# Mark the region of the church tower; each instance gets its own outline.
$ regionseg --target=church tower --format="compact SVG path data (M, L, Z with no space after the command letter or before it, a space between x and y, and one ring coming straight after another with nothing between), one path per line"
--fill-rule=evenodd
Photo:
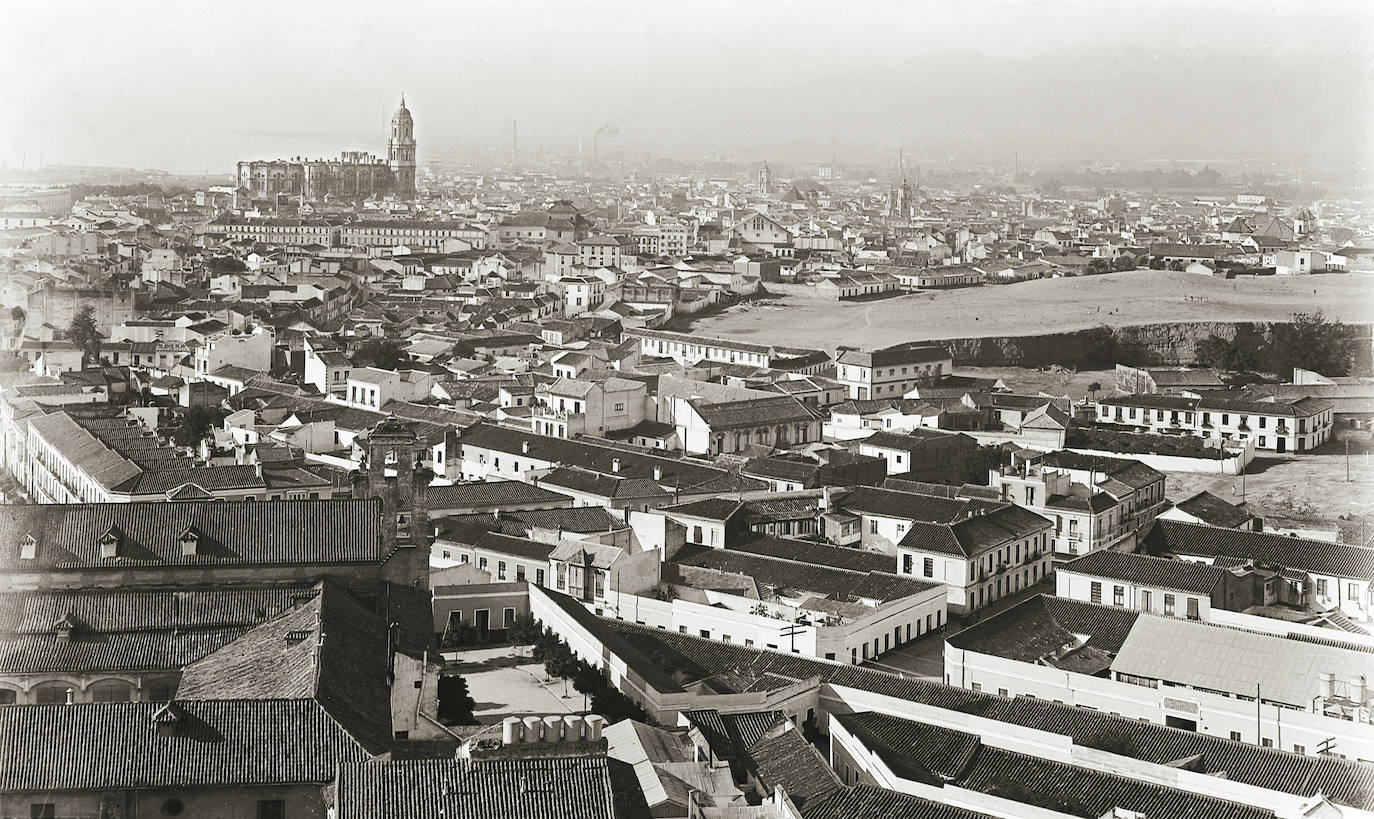
M413 198L415 194L416 146L413 131L413 121L402 94L400 106L392 118L388 154L388 162L396 180L395 192L399 197Z

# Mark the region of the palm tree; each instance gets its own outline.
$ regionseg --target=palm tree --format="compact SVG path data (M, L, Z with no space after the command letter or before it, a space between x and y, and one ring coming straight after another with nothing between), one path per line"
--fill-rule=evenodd
M1102 389L1102 385L1098 382L1094 381L1089 384L1087 388L1095 402L1097 393Z

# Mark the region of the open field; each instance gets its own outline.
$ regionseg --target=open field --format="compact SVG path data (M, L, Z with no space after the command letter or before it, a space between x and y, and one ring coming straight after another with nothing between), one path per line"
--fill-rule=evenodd
M1244 480L1244 496L1250 510L1259 516L1334 521L1342 515L1374 516L1374 455L1368 442L1351 440L1350 481L1346 482L1346 457L1344 441L1332 441L1317 450L1297 456L1289 455L1261 454L1248 466ZM1234 503L1242 499L1242 477L1191 473L1167 473L1166 497L1177 502L1205 490Z
M1357 273L1293 277L1242 277L1231 281L1181 272L1141 270L1101 275L1050 279L1005 285L916 293L869 301L839 302L819 297L809 285L766 285L776 298L756 300L695 322L694 332L763 343L832 349L838 344L879 347L908 340L941 339L974 336L1021 336L1105 326L1122 326L1170 322L1243 321L1283 321L1296 312L1322 309L1330 317L1350 322L1374 319L1374 275Z

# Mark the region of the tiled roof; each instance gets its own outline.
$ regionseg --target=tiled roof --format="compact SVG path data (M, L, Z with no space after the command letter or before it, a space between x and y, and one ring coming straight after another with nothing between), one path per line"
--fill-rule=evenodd
M440 816L450 819L583 819L619 819L610 766L605 756L555 757L472 760L438 759L380 759L341 767L336 789L338 819L430 819Z
M993 819L993 815L965 809L907 794L871 786L860 786L842 789L828 797L809 804L803 812L803 819L857 819L861 817L881 817L885 819Z
M497 509L510 505L545 504L552 506L567 506L570 502L566 495L546 490L525 482L511 480L505 481L489 481L429 487L427 494L428 507L433 515L452 510L457 511Z
M114 450L96 435L85 429L64 412L58 412L48 415L31 418L28 422L30 428L37 433L64 458L83 472L99 485L108 489L138 476L143 471L140 467Z
M1175 507L1209 525L1231 528L1238 528L1254 518L1243 506L1230 503L1211 493L1203 491L1175 504Z
M125 590L89 589L66 591L0 593L0 673L40 673L157 670L175 671L232 641L256 625L317 594L311 586L276 586L268 587ZM65 618L75 625L69 638L60 637L55 626Z
M317 596L186 667L177 692L178 700L245 700L314 699L355 738L375 753L383 751L391 742L390 660L386 620L338 586L326 580Z
M762 586L803 591L839 600L850 600L856 596L888 602L924 592L938 585L896 575L891 572L870 573L775 558L727 549L716 549L685 545L672 557L672 563L710 569L752 577ZM875 576L883 581L877 583Z
M949 498L868 487L858 487L841 498L837 498L837 505L853 513L940 523L949 523L965 517L973 504L969 500Z
M1068 644L1078 644L1077 635L1086 635L1082 648L1114 655L1127 639L1140 613L1127 609L1093 604L1040 594L947 638L948 645L970 651L1031 663L1052 655Z
M896 559L891 555L811 541L797 540L764 536L758 536L745 540L739 540L729 543L726 549L768 557L816 565L862 572L890 572L896 569Z
M670 491L651 479L599 473L575 467L557 467L540 478L540 484L571 490L575 492L613 499L634 499L669 495Z
M320 703L310 699L179 702L170 705L156 702L93 703L69 705L29 705L0 708L0 793L58 791L322 784L333 781L337 765L364 761L370 753L337 723Z
M780 652L763 650L596 617L571 598L552 592L547 595L604 641L605 645L660 692L682 692L682 686L671 674L686 680L699 680L729 669L746 675L775 674L798 680L817 675L825 685L848 687L1071 737L1076 744L1102 749L1162 765L1187 757L1200 756L1205 773L1221 773L1236 782L1303 796L1321 792L1341 804L1374 809L1374 766L1331 756L1311 757L1037 699L1000 697L856 666L831 663ZM1120 748L1108 739L1125 733L1133 739L1128 748Z
M1183 591L1208 597L1223 580L1223 570L1201 562L1177 560L1109 550L1099 550L1074 559L1060 567L1060 571L1073 572L1092 577L1161 588Z
M741 501L715 497L685 503L666 506L658 508L660 512L671 515L679 515L718 521L725 521L741 509Z
M225 465L191 468L147 470L113 487L115 491L135 496L142 496L166 493L188 485L198 486L210 492L228 490L265 489L265 483L254 465Z
M760 425L814 421L818 416L817 412L789 395L738 401L712 403L701 400L687 400L690 405L713 430L718 431Z
M462 431L459 436L459 448L470 446L488 449L511 455L518 460L526 459L577 466L583 469L609 475L644 478L652 477L655 467L661 469L662 483L685 490L728 476L726 471L710 465L677 458L646 454L628 449L539 435L482 422ZM615 474L612 463L620 461L620 471Z
M911 522L911 528L898 544L902 547L916 551L940 553L964 557L978 556L1009 542L1024 539L1053 525L1049 520L1031 511L1012 504L1000 504L952 523L932 523L918 520Z
M1096 770L985 746L960 786L975 791L996 795L1003 793L1007 782L1015 782L1019 787L1014 793L1034 793L1033 801L1022 798L1017 800L1084 817L1106 816L1117 806L1155 819L1180 819L1204 816L1210 819L1266 819L1274 816L1268 809L1238 803Z
M748 750L748 766L767 793L780 786L798 808L804 810L810 804L824 799L839 790L842 786L834 771L811 743L807 742L799 730L792 729L783 732L775 737L759 739Z
M1374 549L1352 545L1305 539L1270 533L1248 531L1169 520L1156 520L1144 539L1148 552L1158 555L1181 555L1248 559L1313 573L1345 578L1374 579Z
M951 356L947 349L936 345L910 342L871 352L852 349L841 350L836 358L837 364L864 367L873 367L925 363L948 360Z
M514 537L494 532L488 532L477 539L475 546L487 550L516 557L546 562L555 548L555 544L534 541L519 537Z
M849 713L832 716L867 748L875 753L895 773L904 778L930 785L941 786L947 781L959 779L973 762L982 746L976 735L876 712Z

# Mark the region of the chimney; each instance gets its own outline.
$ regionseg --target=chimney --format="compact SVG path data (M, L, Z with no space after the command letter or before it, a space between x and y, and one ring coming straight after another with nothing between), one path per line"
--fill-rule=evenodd
M1352 677L1351 682L1351 698L1357 705L1364 705L1367 699L1367 681L1364 675L1360 674Z
M663 471L661 465L655 465L653 469L653 479L656 481L662 481Z
M619 458L612 458L612 473L619 473L621 466L621 462Z
M831 511L833 502L832 488L829 484L822 487L822 495L820 501L820 507L821 511L826 512Z
M521 450L522 454L528 454L529 450L529 444L528 440L524 440L521 444Z
M1323 699L1330 699L1334 697L1335 689L1335 674L1331 672L1321 672L1320 677L1320 685L1321 695Z

